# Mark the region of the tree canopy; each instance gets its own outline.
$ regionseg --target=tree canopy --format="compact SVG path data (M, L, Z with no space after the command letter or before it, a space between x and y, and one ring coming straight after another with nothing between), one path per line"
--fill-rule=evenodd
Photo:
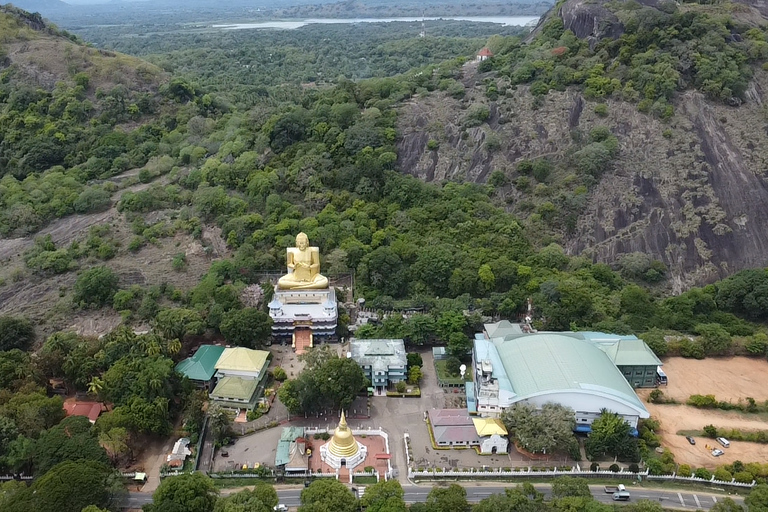
M350 490L342 483L334 479L325 478L315 480L306 488L301 493L301 505L298 512L355 512L357 509L357 500Z
M161 481L160 485L153 494L153 502L143 506L144 512L213 512L218 498L218 491L210 478L202 473L195 472L169 477Z
M510 434L514 436L515 441L526 450L535 453L551 453L557 451L568 451L574 448L575 439L573 435L573 429L575 425L574 411L568 407L553 403L546 403L539 410L535 405L523 403L517 403L505 410L501 417Z
M341 358L334 354L328 354L321 349L311 349L308 356L309 360L303 372L296 379L285 381L278 391L278 395L281 401L293 414L304 413L314 413L329 409L335 410L348 408L365 384L365 376L359 365L352 358ZM321 358L316 357L313 353L321 354Z

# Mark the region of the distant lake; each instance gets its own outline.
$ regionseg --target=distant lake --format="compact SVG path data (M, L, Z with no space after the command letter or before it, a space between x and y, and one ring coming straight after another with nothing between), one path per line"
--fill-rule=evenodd
M537 23L540 18L539 16L503 16L471 17L451 16L449 17L428 17L424 18L416 17L390 18L363 18L341 19L327 18L284 21L269 21L248 23L213 25L213 27L228 30L255 29L295 29L312 24L343 24L366 23L405 22L418 22L424 20L451 20L500 24L504 26L524 26Z

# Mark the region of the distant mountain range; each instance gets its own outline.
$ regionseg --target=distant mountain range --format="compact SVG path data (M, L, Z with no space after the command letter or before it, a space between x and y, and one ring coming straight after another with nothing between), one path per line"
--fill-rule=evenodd
M69 3L63 2L59 0L15 0L12 2L8 2L15 6L30 12L38 12L42 14L54 10L66 9L71 7Z

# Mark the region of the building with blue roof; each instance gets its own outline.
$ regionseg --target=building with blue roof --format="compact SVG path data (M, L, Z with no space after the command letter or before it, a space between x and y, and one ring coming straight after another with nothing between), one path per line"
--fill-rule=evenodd
M653 367L654 371L660 362L643 341L633 336L621 336L602 333L558 332L523 333L507 325L485 325L484 334L475 338L472 352L474 377L473 398L467 400L479 416L497 417L508 407L519 401L541 406L548 402L559 403L574 410L578 427L585 429L606 409L620 414L634 428L640 418L648 418L649 414L621 367Z

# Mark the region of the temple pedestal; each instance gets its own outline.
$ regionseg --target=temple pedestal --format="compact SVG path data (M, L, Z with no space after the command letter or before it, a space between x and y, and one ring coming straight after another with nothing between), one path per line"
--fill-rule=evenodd
M275 337L292 338L296 329L306 328L310 329L313 338L329 338L335 336L338 316L335 292L333 288L313 290L282 290L277 288L269 305L269 314L273 321L272 332Z

